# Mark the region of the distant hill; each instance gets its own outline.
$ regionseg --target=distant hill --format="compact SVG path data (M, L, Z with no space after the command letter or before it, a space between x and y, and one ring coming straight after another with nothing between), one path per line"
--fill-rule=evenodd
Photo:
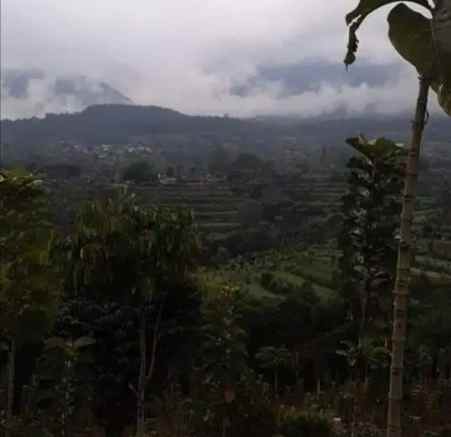
M62 141L77 142L87 144L99 144L103 143L122 144L129 142L131 137L162 134L195 134L206 133L219 134L239 131L249 126L249 122L221 117L203 117L189 116L173 110L152 106L114 105L94 105L78 113L68 114L49 114L41 119L35 118L11 121L3 119L1 126L2 141L9 144L33 145L54 143Z
M386 136L399 141L408 140L410 123L407 117L383 117L339 118L332 120L321 118L303 120L292 118L237 119L224 117L191 116L169 109L152 106L112 105L94 105L78 113L68 114L50 114L42 119L35 118L12 121L5 120L1 122L1 136L2 142L10 145L35 146L58 143L63 141L87 144L124 144L141 137L145 141L157 138L162 142L166 141L174 147L188 142L191 150L197 147L215 145L231 142L238 145L243 144L257 148L294 141L298 144L315 145L341 145L346 137L364 133L368 136ZM428 140L451 142L451 123L448 118L432 117L428 127Z

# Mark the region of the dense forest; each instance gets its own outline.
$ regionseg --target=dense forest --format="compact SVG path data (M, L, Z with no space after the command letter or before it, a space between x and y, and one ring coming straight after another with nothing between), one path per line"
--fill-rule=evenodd
M451 437L451 160L448 156L451 143L451 1L413 1L430 15L424 15L403 4L393 5L388 15L389 38L396 51L418 71L418 97L412 103L413 123L405 117L316 118L307 120L279 117L245 119L193 116L154 106L96 105L74 114L50 114L43 118L1 121L0 188L0 433L5 437L396 437ZM359 48L358 31L370 14L394 0L363 0L345 17L350 31L345 65L352 69ZM428 114L429 98L436 94L441 114Z

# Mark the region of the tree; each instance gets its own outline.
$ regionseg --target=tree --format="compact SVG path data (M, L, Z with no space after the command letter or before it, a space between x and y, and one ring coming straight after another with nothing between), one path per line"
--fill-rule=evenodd
M133 316L130 322L136 329L139 357L138 382L128 384L136 396L136 437L143 437L145 430L145 410L146 390L154 375L161 340L166 331L179 329L174 320L171 324L167 324L168 303L172 302L173 294L187 288L185 284L194 265L194 259L197 249L197 238L193 225L192 211L182 210L173 210L165 208L145 209L138 206L134 197L122 191L116 198L90 203L82 210L77 223L77 232L70 243L70 253L72 264L72 274L75 290L91 289L96 294L97 304L116 305L115 312L128 313Z
M51 257L52 235L51 226L47 219L46 197L41 181L31 174L1 171L0 176L0 256L0 339L6 343L8 351L8 381L5 437L10 437L13 417L16 359L17 349L28 342L39 342L50 328L56 312L59 289L58 276L54 268Z
M220 388L226 396L226 391L231 390L242 373L247 367L246 333L241 326L241 322L243 307L242 295L239 289L224 285L211 291L214 295L206 297L203 307L204 328L204 342L202 346L202 366L206 380L212 380L220 384Z
M403 360L406 338L408 297L409 293L410 266L412 246L412 225L416 195L417 176L420 148L427 119L427 107L430 88L434 90L444 111L451 115L451 0L433 0L432 5L426 0L410 0L411 2L421 6L433 16L429 19L404 4L395 5L388 16L389 28L389 37L394 47L402 57L415 66L420 75L419 90L405 177L405 184L401 220L400 239L398 253L397 273L394 291L394 312L392 346L392 357L387 425L387 437L398 437L402 435L401 414L401 406L403 395ZM357 31L368 15L385 5L398 2L395 0L360 0L358 6L345 17L349 28L348 52L345 59L346 66L355 62L358 45Z
M232 163L230 167L231 170L228 176L230 180L243 183L255 180L257 178L265 178L271 176L273 173L272 163L261 159L256 155L249 153L241 153Z
M145 161L138 161L129 165L124 171L123 176L123 180L128 181L132 181L136 183L140 183L151 182L156 180L156 174L153 167L149 162Z
M396 238L399 227L399 219L402 184L402 166L406 150L391 141L381 138L370 142L362 137L348 139L347 143L359 153L350 159L347 166L350 170L348 181L348 193L342 198L344 219L339 244L342 252L340 263L342 277L342 292L350 308L350 314L354 323L358 323L358 343L363 344L365 336L378 332L385 335L377 325L385 326L388 295L384 292L393 285L396 266ZM367 373L366 364L362 370L362 376Z
M212 289L213 296L207 296L203 308L204 324L203 328L204 334L204 340L201 350L202 354L201 361L203 379L202 383L213 396L214 402L222 413L221 430L221 435L225 437L231 425L231 417L230 408L237 396L237 387L241 378L248 371L247 362L248 354L246 344L246 333L241 325L242 309L242 295L239 289L227 286L222 286Z
M230 165L230 154L226 148L222 146L217 146L214 150L210 152L208 159L208 166L209 172L213 174L224 175L228 172Z
M239 207L238 214L240 222L244 228L248 228L253 226L257 226L260 222L262 218L263 208L261 202L251 199L242 202Z
M170 166L169 166L166 171L166 176L169 178L174 178L175 176L175 172L174 167Z
M61 337L51 337L46 340L43 352L38 362L38 369L34 376L35 383L34 392L34 408L40 410L41 415L45 417L47 427L65 436L71 435L71 423L78 409L90 399L89 374L88 368L92 365L92 349L95 344L95 339L88 337L82 337L75 339L68 339Z
M267 346L269 347L262 347L257 353L255 357L259 362L261 367L265 369L269 369L273 371L274 383L274 393L277 398L279 391L279 374L280 370L289 366L291 359L291 355L287 348L283 346L279 347Z

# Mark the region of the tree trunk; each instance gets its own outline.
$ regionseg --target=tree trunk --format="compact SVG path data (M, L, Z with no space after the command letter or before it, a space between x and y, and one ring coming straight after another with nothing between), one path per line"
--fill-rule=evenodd
M139 335L140 355L140 362L139 377L137 391L137 414L136 433L136 437L145 437L145 399L146 377L146 369L147 365L146 363L147 349L146 326L146 317L145 312L143 309L140 319Z
M10 347L8 361L8 367L7 398L6 421L6 426L5 437L10 437L12 433L11 434L11 429L13 418L14 399L15 387L16 346L15 340L12 339L10 342Z
M415 206L419 156L426 121L428 97L431 82L427 79L421 76L415 118L412 131L412 138L406 166L405 181L401 218L396 280L394 290L394 302L391 369L390 377L389 404L387 422L387 437L402 437L401 416L401 407L403 395L403 379L404 351L406 338L407 316L410 274L412 243L412 227Z

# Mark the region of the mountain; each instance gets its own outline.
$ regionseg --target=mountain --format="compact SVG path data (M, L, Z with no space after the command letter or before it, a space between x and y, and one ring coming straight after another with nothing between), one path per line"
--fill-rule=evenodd
M152 106L114 105L93 105L80 112L71 114L48 114L42 119L35 118L11 121L6 119L1 122L2 142L10 144L32 145L55 143L65 141L87 144L99 144L103 143L118 144L128 143L131 137L168 134L181 134L220 133L229 130L234 132L247 124L239 120L216 117L201 117L189 116L173 110Z
M7 145L34 146L56 144L60 142L68 142L86 144L126 144L138 139L149 142L169 144L173 148L188 144L188 148L192 153L203 148L226 143L249 146L259 150L279 144L293 143L316 146L321 145L342 145L345 138L363 133L370 137L377 136L386 136L398 141L406 141L409 134L409 119L405 117L371 117L326 119L321 117L305 120L278 117L258 119L239 119L223 117L190 116L170 109L153 106L113 105L96 105L74 114L49 114L41 119L35 118L12 121L4 119L1 123L1 141ZM449 118L433 116L428 124L428 140L449 143L451 136L451 124Z
M91 105L102 104L132 104L133 102L126 96L106 82L96 80L82 76L67 76L49 77L43 70L33 69L5 69L1 75L2 118L17 118L37 116L42 116L49 112L71 112L80 111Z

